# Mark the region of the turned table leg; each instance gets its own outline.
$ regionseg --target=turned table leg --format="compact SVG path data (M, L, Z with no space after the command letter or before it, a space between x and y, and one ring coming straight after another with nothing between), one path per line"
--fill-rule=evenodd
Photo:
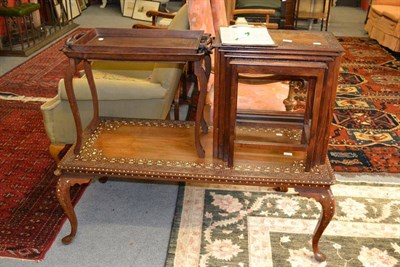
M92 179L82 178L66 178L60 177L57 184L56 193L59 202L64 211L64 212L67 217L69 221L71 226L71 230L70 234L66 236L62 239L62 243L66 245L71 243L76 234L77 230L77 218L71 201L70 192L70 187L76 184L80 184L78 185L89 183Z
M294 189L302 196L310 198L313 198L321 204L322 208L321 215L318 222L313 234L312 243L313 248L314 256L317 261L322 262L326 260L326 256L321 252L320 252L318 244L321 237L324 231L330 222L334 214L335 210L335 201L332 193L330 188L313 188L315 189L298 188Z

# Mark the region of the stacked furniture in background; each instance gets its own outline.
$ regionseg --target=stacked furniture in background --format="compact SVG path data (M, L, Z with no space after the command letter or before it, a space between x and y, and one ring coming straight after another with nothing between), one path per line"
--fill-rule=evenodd
M373 0L370 6L366 23L365 28L370 38L377 40L379 44L388 48L396 52L400 52L400 0Z
M35 30L32 13L40 9L40 5L37 3L21 3L20 1L16 1L14 4L10 5L7 0L4 0L0 9L0 16L4 18L5 34L7 44L10 50L13 50L15 44L14 40L14 36L19 36L15 39L18 39L17 44L21 46L21 50L26 50L24 49L36 43L36 39L40 37L40 31L35 33L36 28Z
M78 26L73 21L73 17L71 16L68 8L64 6L64 2L38 0L3 0L0 6L0 55L5 56L28 56L37 51L41 48Z

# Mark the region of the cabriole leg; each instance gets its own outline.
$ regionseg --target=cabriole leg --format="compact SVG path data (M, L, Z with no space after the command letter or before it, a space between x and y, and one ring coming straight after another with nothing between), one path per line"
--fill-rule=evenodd
M298 188L294 189L302 196L310 198L313 198L321 204L322 208L321 215L318 222L313 234L312 243L313 248L314 256L317 261L322 262L326 260L326 256L321 252L320 252L318 244L321 237L324 231L330 222L335 212L335 201L332 193L330 187L326 188L308 189Z
M76 184L82 185L80 184L85 184L90 182L90 179L78 178L64 178L61 176L58 181L56 191L57 197L60 204L71 225L71 230L70 234L66 236L62 239L62 243L66 245L71 243L76 235L77 229L77 218L71 201L70 192L70 187Z

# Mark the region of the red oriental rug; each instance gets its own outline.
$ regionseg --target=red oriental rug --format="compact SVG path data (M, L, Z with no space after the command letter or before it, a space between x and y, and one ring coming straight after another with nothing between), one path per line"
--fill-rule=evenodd
M40 110L40 102L29 102L7 101L0 100L0 230L0 257L9 257L27 260L42 260L62 227L65 217L56 197L55 190L57 179L53 173L56 166L48 151L49 141L43 126L43 120ZM22 96L43 97L54 97L57 93L58 82L62 77L68 60L59 50L70 36L77 34L82 29L78 29L27 61L0 77L0 93L6 92ZM75 205L86 187L73 189L71 196Z
M331 137L328 155L331 163L335 171L356 172L391 172L396 173L400 172L400 55L392 53L378 45L376 41L365 38L337 38L345 50L342 61L333 120L331 130Z
M26 103L15 101L0 101L0 227L1 231L0 238L0 257L9 257L30 260L42 260L60 230L65 218L63 211L58 203L55 191L57 180L53 173L56 166L48 151L49 141L43 127L42 116L40 110L40 103ZM74 189L71 195L75 204L83 192L83 188L79 190Z
M35 261L42 260L59 232L64 221L65 217L56 197L55 191L57 180L53 173L56 166L48 151L49 141L44 129L40 109L41 103L35 102L24 103L17 101L6 101L0 100L0 257L9 257ZM80 189L73 189L71 196L75 204L84 191L84 187Z
M0 93L10 93L21 96L32 97L53 97L57 94L58 82L63 77L65 69L68 63L67 58L60 50L63 46L66 40L79 32L87 29L83 28L79 28L72 33L56 42L52 45L40 53L16 67L0 77Z

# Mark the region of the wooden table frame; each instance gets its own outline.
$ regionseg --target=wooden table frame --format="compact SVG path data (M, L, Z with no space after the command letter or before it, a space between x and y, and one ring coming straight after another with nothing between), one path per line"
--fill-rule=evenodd
M335 178L326 157L328 128L315 127L315 122L326 127L329 123L333 111L325 106L333 107L341 50L334 42L333 49L314 51L307 49L297 52L298 45L268 48L216 47L215 103L214 126L209 129L212 133L200 135L200 128L202 124L204 94L209 67L202 67L201 62L210 63L206 52L198 55L181 55L173 57L158 55L157 60L164 61L194 62L195 70L201 89L195 122L164 121L111 118L99 118L95 86L89 63L91 59L101 60L106 59L117 60L114 54L74 51L67 47L63 51L71 59L65 77L68 96L77 126L78 140L60 162L55 173L59 178L56 191L57 197L71 225L71 232L61 240L65 244L71 243L77 232L77 219L70 197L70 188L77 184L87 184L100 177L111 177L127 180L136 180L178 182L196 182L243 185L270 186L282 191L292 188L302 196L312 198L319 202L322 207L321 215L313 234L312 245L315 258L319 261L323 261L327 258L319 249L319 240L334 215L335 203L330 187L334 184ZM232 129L241 127L232 122L236 109L237 73L250 70L257 72L270 72L282 74L302 74L310 79L313 89L309 90L310 98L307 111L303 120L307 121L311 118L310 136L305 139L312 140L308 150L315 152L308 169L304 163L304 151L290 159L275 160L274 155L259 149L250 152L241 147L235 150L235 160L230 168L225 160L228 149L233 139L225 138L232 136ZM87 129L83 132L72 86L72 78L79 61L83 61L93 97L95 116ZM148 55L129 53L123 60L149 60ZM137 146L143 145L142 137L155 139L147 149L136 150ZM294 32L277 32L271 36L279 43L279 36L291 38ZM128 138L130 143L129 147L110 148L116 142L125 142ZM193 134L204 154L199 153L199 147L193 148ZM174 151L174 155L158 152L160 146L166 151ZM307 73L299 70L309 63ZM324 35L328 43L334 40L328 35ZM249 155L256 155L255 159L250 159ZM231 120L226 120L227 116L232 116ZM253 129L242 128L247 132ZM255 56L259 61L254 61Z
M316 149L316 132L319 126L318 124L320 105L323 88L324 77L326 76L327 66L325 63L317 62L306 62L298 61L294 62L288 61L275 61L271 60L265 61L260 60L234 59L229 62L232 74L231 79L231 90L227 91L226 98L229 98L230 108L228 116L229 120L226 126L229 131L229 144L225 146L227 150L225 153L227 156L228 166L232 167L234 158L234 149L235 143L262 148L295 151L307 151L306 164L305 170L310 171L311 167L317 165L314 152ZM239 73L264 74L279 74L283 73L289 76L300 76L309 79L309 88L307 91L307 102L302 123L296 125L285 121L285 127L301 127L303 134L302 143L298 145L292 144L287 144L272 142L235 142L235 129L237 108L238 90L238 79ZM274 121L272 122L263 122L271 127L282 127L282 125Z

